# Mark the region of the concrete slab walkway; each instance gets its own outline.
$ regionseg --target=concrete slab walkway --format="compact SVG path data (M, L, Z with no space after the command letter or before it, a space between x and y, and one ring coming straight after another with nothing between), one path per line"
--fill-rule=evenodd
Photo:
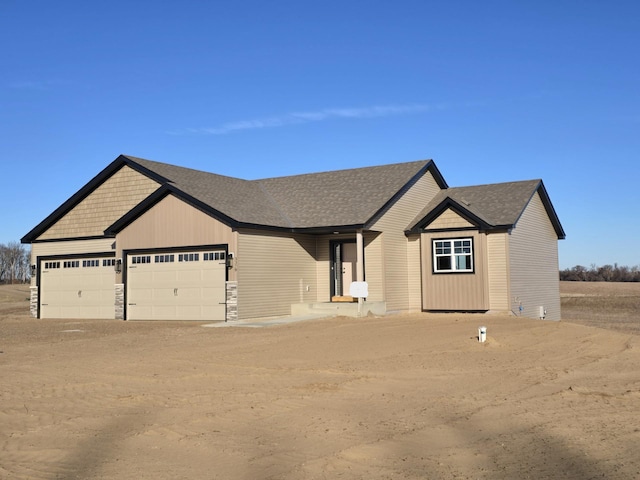
M291 315L293 316L259 319L254 319L220 322L202 325L203 327L216 328L234 327L255 328L260 328L293 323L310 320L335 317L335 315L327 315L326 313L318 314Z

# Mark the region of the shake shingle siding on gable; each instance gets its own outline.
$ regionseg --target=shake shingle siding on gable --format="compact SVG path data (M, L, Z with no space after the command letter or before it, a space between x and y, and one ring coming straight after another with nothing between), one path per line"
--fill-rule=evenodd
M157 319L230 320L290 314L295 309L331 307L331 311L356 312L347 304L350 282L361 279L368 283L368 296L362 304L373 311L450 310L497 311L519 313L514 298L523 304L523 315L537 317L540 305L547 309L547 318L559 318L557 241L565 235L541 180L449 188L433 161L429 160L255 180L245 180L129 156L120 156L25 236L21 241L32 244L32 262L37 271L33 278L32 311L42 318L51 318L52 312L68 312L77 318L91 314L77 288L77 274L91 272L61 268L83 262L100 268L100 310L103 317L113 306L114 318ZM472 238L474 251L474 269L463 274L433 272L433 239ZM47 274L61 283L52 289ZM42 297L58 305L42 304ZM61 264L59 272L46 270ZM526 262L535 259L536 268Z
M128 167L124 166L82 200L38 238L38 240L49 240L59 238L69 238L99 236L103 235L105 228L114 222L157 189L159 184Z

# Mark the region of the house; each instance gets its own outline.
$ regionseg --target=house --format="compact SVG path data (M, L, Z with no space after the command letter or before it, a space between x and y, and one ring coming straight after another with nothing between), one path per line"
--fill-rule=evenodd
M31 313L37 318L95 318L133 320L173 320L222 321L284 315L321 307L348 314L350 305L337 300L349 299L351 283L366 281L367 296L360 304L359 314L407 311L452 311L501 312L535 318L560 319L557 241L565 234L541 180L450 188L433 161L429 160L249 181L128 156L121 155L21 239L32 246Z

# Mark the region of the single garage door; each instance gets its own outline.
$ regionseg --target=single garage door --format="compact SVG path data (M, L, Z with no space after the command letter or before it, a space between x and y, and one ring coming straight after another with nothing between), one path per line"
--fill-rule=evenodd
M226 255L224 251L192 251L188 252L161 252L149 254L127 255L127 285L126 316L127 320L187 320L206 321L225 320L226 312Z
M72 257L74 258L42 260L39 267L40 297L40 318L68 318L115 319L115 283L114 258Z

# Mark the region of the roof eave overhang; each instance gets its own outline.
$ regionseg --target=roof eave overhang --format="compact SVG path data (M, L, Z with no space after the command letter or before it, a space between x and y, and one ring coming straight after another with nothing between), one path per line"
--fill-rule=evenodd
M109 178L124 166L127 165L144 175L156 181L161 185L169 182L169 180L149 170L125 155L120 155L79 190L24 236L21 239L21 243L32 243L37 242L37 238L52 226L56 222L76 206Z
M553 226L559 240L565 239L566 235L564 230L561 224L558 216L547 192L542 180L540 180L537 190L540 196L548 216Z
M420 233L426 229L428 230L427 226L446 210L450 209L474 225L474 227L468 227L467 229L486 231L505 228L505 226L500 226L492 225L482 218L472 212L464 206L450 197L447 197L436 206L422 219L409 228L405 230L405 235ZM460 228L453 228L450 230L460 230ZM447 230L445 229L437 229L440 230Z

